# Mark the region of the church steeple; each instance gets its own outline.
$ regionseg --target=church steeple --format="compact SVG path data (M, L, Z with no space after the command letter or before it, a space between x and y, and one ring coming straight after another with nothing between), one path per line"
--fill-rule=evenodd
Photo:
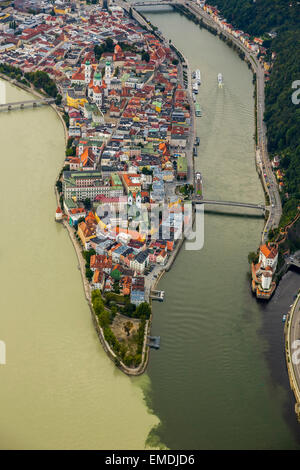
M131 206L133 205L133 193L132 195L131 191L129 191L127 201L128 205Z
M85 83L88 84L90 83L91 79L91 65L89 61L86 61L85 66Z
M136 194L136 196L135 200L137 208L141 208L142 200L142 199L140 191L139 190Z

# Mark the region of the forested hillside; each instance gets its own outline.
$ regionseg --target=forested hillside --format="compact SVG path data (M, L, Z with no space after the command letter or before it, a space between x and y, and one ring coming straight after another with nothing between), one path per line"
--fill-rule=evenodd
M264 35L269 32L276 32L278 37L270 41L268 55L275 51L276 55L271 73L270 79L266 87L266 108L265 119L268 130L268 148L271 156L278 154L281 158L281 166L285 174L284 180L285 186L282 192L283 212L282 225L294 216L300 203L300 105L292 104L292 83L300 78L300 3L294 0L216 0L217 6L226 19L234 25L252 35Z
M235 24L249 34L260 35L271 30L281 28L289 28L293 25L299 25L299 3L295 0L218 0L215 2L210 2L214 5L216 3L219 9L223 14L227 20Z

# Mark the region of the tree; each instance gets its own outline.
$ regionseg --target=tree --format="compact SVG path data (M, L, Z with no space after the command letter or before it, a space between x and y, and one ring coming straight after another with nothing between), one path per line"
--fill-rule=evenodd
M258 254L255 252L250 252L248 255L248 260L249 264L253 264L251 263L257 264L258 260Z
M128 337L130 334L130 332L133 327L133 323L131 321L127 321L124 325L124 329Z
M133 359L133 355L129 354L124 358L124 364L129 367L131 366L134 358Z
M57 94L56 101L55 100L56 105L60 105L62 101L62 96L59 94Z
M124 314L130 317L133 317L136 310L136 306L133 304L131 304L129 298L126 298L125 303L125 305L122 311Z
M74 141L74 137L69 137L67 143L67 148L73 147L72 146Z
M147 167L143 167L142 170L142 174L147 175L151 175L153 174L153 170L148 169Z
M137 308L135 313L135 317L140 318L149 319L149 318L151 314L151 310L150 305L146 302L142 302Z
M112 322L114 319L117 313L117 309L116 305L112 305L110 311L110 321Z
M103 327L107 327L110 323L110 313L106 310L104 310L99 314L98 319L99 317L99 322L102 328Z
M101 293L99 289L95 289L97 290L93 290L91 295L92 299L92 304L96 315L100 316L101 315L105 312L104 302L103 301ZM103 318L104 322L106 318L107 320L107 316L104 316ZM108 312L108 316L109 318L109 314ZM109 320L108 323L109 325Z
M91 250L85 251L83 252L83 256L85 260L88 265L89 267L90 265L90 260L91 256L95 255L96 253L97 252L93 249L89 249Z
M124 361L124 359L128 351L128 349L124 343L121 343L119 353L122 360Z
M105 46L106 52L113 52L114 50L114 42L111 38L107 38L105 41Z
M100 294L93 302L94 312L95 310L96 315L101 315L105 310L104 304Z
M85 209L88 210L91 208L91 202L90 198L87 198L83 201Z
M59 193L63 192L62 191L62 183L59 179L56 183L56 186Z
M76 147L70 147L66 149L66 156L76 156Z
M58 93L56 84L49 76L46 72L42 71L38 71L34 72L30 72L25 74L25 78L34 85L34 87L38 89L42 89L50 96L56 98L56 97Z
M119 281L117 280L115 280L113 285L113 289L116 294L120 294L120 292Z
M93 277L93 272L90 268L86 268L86 279L87 277L88 281L91 281Z
M150 60L150 56L148 52L147 51L143 51L142 54L142 60L148 63Z
M63 118L66 124L67 128L69 128L69 115L66 113L64 113L63 116Z

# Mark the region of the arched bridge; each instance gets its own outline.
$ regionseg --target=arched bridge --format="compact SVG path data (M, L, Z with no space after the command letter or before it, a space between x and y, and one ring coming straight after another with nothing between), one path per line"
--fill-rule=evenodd
M9 111L18 109L33 108L44 105L48 105L55 102L55 98L44 98L46 99L27 100L25 101L11 102L3 104L0 104L0 112L3 111Z

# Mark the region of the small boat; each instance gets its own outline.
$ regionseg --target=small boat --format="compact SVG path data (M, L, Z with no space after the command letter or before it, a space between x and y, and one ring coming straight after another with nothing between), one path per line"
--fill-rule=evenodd
M202 113L199 103L196 103L195 108L195 114L197 117L201 117L202 115Z
M218 76L218 83L219 87L222 87L223 85L223 77L221 73L219 73Z
M193 83L193 93L198 94L198 85L196 81Z
M194 77L198 85L202 84L201 83L201 74L199 69L197 69L194 73Z
M195 175L195 190L196 194L199 198L203 199L203 183L202 176L200 172L196 172Z

